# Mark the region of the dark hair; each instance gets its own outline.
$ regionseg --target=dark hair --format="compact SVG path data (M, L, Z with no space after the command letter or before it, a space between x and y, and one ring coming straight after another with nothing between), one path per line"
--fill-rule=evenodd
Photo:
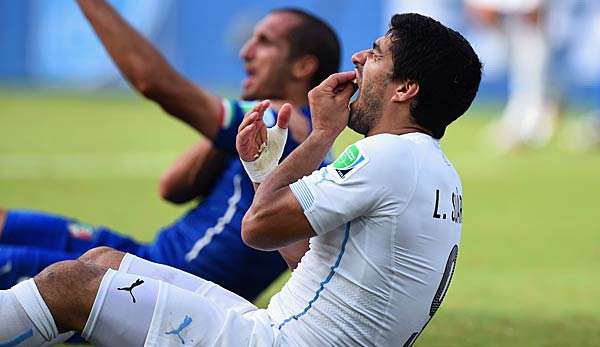
M290 46L290 58L297 58L306 55L314 55L318 61L318 67L313 76L311 82L311 88L315 87L331 74L338 72L340 61L340 44L337 35L329 25L319 18L303 10L295 8L279 8L270 12L273 13L290 13L299 17L300 23L292 28L288 34L288 38Z
M433 137L439 139L444 135L446 127L464 113L470 106L476 95L481 78L482 65L478 57L466 39L459 33L426 16L411 13L409 14L397 14L392 17L388 35L391 35L393 59L393 81L411 81L419 84L419 92L410 107L411 115L416 123L431 131Z

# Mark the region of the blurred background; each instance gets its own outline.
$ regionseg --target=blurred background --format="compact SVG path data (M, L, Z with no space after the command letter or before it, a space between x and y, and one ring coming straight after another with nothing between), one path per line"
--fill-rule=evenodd
M154 42L170 62L189 79L221 95L236 98L244 73L238 50L250 35L254 24L272 8L295 5L321 16L335 28L343 44L343 69L351 69L350 54L371 46L374 39L385 32L392 13L415 12L427 14L466 35L484 63L484 79L475 105L449 129L441 144L463 177L465 208L462 248L453 282L442 308L415 345L420 346L600 346L600 174L600 96L600 0L399 0L259 1L223 0L215 3L189 0L112 0L113 4L131 24ZM178 155L196 141L196 133L164 114L158 107L134 94L120 76L73 0L0 0L0 206L7 208L32 208L61 213L126 231L143 240L151 240L156 230L179 216L187 206L173 206L160 200L157 193L158 177ZM334 146L337 152L359 137L347 130ZM286 278L276 282L258 301L263 306Z

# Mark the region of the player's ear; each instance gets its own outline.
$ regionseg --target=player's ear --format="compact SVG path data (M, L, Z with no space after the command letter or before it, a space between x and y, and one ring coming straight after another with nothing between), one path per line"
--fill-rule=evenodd
M398 102L400 103L412 100L416 97L419 91L419 85L413 81L408 80L406 81L400 82L396 84L396 87L391 99L392 102Z
M317 71L319 63L317 58L313 55L305 55L295 59L292 65L291 71L293 78L298 80L307 79L311 79L313 74Z

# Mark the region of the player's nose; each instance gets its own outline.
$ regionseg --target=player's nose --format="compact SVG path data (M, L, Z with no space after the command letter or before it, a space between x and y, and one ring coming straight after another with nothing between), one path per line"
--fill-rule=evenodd
M254 48L253 39L251 38L244 44L240 50L239 54L240 58L246 61L252 59L254 52Z
M367 55L367 50L364 50L357 52L352 55L352 63L355 65L364 65Z

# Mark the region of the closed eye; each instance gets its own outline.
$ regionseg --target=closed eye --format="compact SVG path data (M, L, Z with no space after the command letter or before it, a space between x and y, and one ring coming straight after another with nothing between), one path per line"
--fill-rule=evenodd
M375 59L373 60L377 61L383 57L383 55L376 53L375 49L368 49L367 52L367 57L370 58Z

